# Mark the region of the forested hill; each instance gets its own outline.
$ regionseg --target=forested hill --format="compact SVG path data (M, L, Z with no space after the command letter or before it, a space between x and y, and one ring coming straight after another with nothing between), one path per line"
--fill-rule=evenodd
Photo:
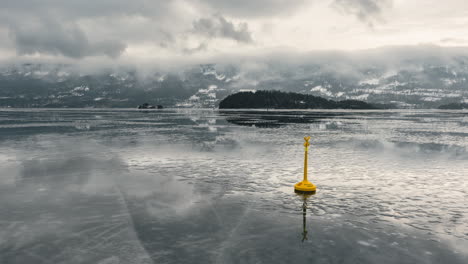
M254 92L241 92L229 95L219 103L219 108L222 109L257 108L288 109L377 109L378 107L362 101L354 100L350 100L338 101L328 100L324 98L305 94L275 91L258 91Z
M452 110L459 110L468 109L468 103L452 103L450 104L442 105L437 109Z

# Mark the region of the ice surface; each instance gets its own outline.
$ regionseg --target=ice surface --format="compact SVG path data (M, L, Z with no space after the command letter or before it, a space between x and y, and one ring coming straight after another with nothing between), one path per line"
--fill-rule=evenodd
M266 111L164 110L144 111L108 109L9 109L0 111L0 263L326 263L468 263L468 231L468 111ZM317 194L308 198L307 225L309 239L302 242L302 198L293 193L293 185L302 178L303 153L302 142L305 135L312 136L309 159L309 177L318 187Z

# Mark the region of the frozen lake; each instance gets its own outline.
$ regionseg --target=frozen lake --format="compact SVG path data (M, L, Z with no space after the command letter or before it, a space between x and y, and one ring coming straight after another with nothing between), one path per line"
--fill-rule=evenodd
M123 109L2 109L0 113L0 264L33 263L308 263L468 263L468 111L403 110L397 111L272 111L164 110L142 111ZM309 154L309 178L318 188L317 194L307 197L306 238L303 223L303 197L294 194L293 185L303 178L303 136L312 136Z

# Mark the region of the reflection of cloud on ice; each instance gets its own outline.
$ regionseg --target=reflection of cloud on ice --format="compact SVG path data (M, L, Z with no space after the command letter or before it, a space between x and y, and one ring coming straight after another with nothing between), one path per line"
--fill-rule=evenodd
M352 139L354 140L340 142L336 145L348 148L349 147L357 149L364 149L370 151L374 151L379 153L405 157L410 156L414 158L419 157L435 156L444 157L448 159L458 158L459 159L468 159L468 152L465 146L461 146L431 143L403 142L394 142L382 139L362 139L364 140Z
M12 153L15 153L15 150L10 148L7 146L3 146L0 150L0 186L3 185L7 185L14 184L16 180L16 178L20 175L21 171L21 168L19 168L16 159Z
M16 184L0 191L0 213L2 217L0 224L0 237L1 259L8 263L73 263L78 259L85 263L107 262L111 259L124 263L134 263L138 258L143 263L148 263L149 258L141 246L133 228L132 221L120 192L116 186L117 179L128 174L125 163L114 154L109 154L91 158L89 152L98 153L101 146L90 144L75 145L71 142L58 140L46 143L52 151L48 152L39 147L40 158L36 150L23 153L19 152L15 153L22 168L16 176ZM93 252L93 254L87 254L83 252ZM4 172L1 166L0 173Z
M152 216L161 220L184 215L194 208L200 200L201 196L195 193L193 185L186 184L179 181L171 181L159 186L158 190L154 192L150 195L144 198L143 202L148 213Z
M71 156L69 157L64 157L61 159L36 159L26 160L22 162L23 169L20 178L21 181L36 181L37 183L55 185L63 183L64 184L77 184L81 185L87 182L95 170L101 170L99 169L114 171L112 170L117 170L123 165L122 162L117 159L108 159L92 158L84 156Z

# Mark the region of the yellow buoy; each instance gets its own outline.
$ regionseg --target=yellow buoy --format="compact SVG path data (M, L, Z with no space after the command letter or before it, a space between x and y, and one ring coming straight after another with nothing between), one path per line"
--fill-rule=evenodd
M309 139L310 141L310 136L308 137L304 137L305 142L304 144L305 150L304 169L304 176L303 181L298 183L294 185L295 192L300 193L315 193L316 191L316 186L312 183L308 181L307 176L307 170L308 150L309 145L310 147Z

